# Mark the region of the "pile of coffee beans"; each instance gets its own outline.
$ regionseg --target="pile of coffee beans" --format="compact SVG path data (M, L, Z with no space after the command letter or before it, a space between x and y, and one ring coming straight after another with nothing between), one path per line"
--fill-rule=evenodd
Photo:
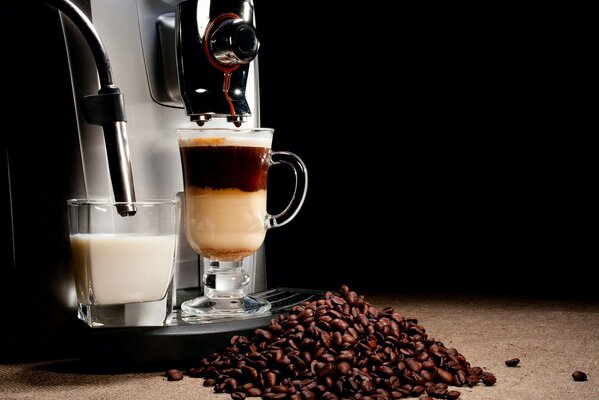
M272 320L268 328L255 330L251 337L234 336L223 353L215 353L201 359L198 366L185 371L190 376L204 378L204 386L213 386L215 392L227 392L234 400L249 397L297 400L330 399L380 400L418 397L422 400L435 399L458 399L461 393L449 386L474 386L478 384L493 385L497 381L494 375L470 364L455 348L448 348L441 342L429 336L416 319L405 317L391 308L378 309L344 285L338 295L328 291L323 299L298 305L288 314Z

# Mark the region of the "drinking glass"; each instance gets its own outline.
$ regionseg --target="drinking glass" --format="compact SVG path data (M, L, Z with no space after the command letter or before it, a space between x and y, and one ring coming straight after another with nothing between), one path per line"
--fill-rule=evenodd
M168 325L172 318L174 297L173 278L177 255L180 214L180 200L159 199L130 202L116 202L109 200L68 199L67 204L72 262L78 303L78 318L92 327L159 326ZM132 207L136 209L135 215L121 216L118 211L120 207Z
M177 129L183 171L185 206L184 220L186 237L191 247L206 260L208 266L202 277L204 292L203 296L184 302L181 307L183 317L189 320L209 320L214 318L251 316L263 313L270 309L270 302L244 293L251 277L242 267L244 258L251 257L262 244L268 229L285 225L296 216L304 201L308 182L307 170L302 160L295 154L283 151L271 151L274 130L269 128L236 129L194 128ZM295 178L295 187L290 201L282 212L272 215L267 212L267 175L270 167L281 164L290 166Z

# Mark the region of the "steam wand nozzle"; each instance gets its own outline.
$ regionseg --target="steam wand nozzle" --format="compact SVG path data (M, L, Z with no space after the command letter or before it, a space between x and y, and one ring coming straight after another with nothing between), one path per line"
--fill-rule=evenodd
M116 86L112 87L100 90L97 95L91 95L83 98L84 110L84 116L89 123L97 124L103 127L110 174L118 213L122 216L128 216L136 214L136 208L132 203L136 201L129 151L124 103L124 96Z

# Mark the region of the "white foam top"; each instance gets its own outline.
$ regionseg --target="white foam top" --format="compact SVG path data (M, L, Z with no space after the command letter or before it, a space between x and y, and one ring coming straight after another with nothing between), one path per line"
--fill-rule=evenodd
M241 130L240 132L228 131L224 135L222 131L214 130L203 133L199 136L195 130L182 130L180 132L179 146L183 147L200 146L232 146L259 147L270 148L272 140L272 132L267 130L253 133L250 135Z

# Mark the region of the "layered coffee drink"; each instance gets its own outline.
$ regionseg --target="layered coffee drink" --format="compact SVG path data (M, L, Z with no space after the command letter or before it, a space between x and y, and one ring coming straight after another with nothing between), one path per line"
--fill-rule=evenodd
M232 261L239 260L254 253L262 244L266 233L266 195L271 135L262 137L223 137L181 138L179 142L185 188L186 226L186 235L189 243L195 251L206 257L222 261Z
M264 298L248 294L251 276L243 266L260 267L252 257L264 242L267 230L284 225L293 219L302 205L307 187L307 172L302 160L294 153L283 151L270 151L274 130L269 128L230 129L226 128L194 128L177 128L184 181L186 238L191 247L204 258L202 281L204 292L202 296L185 301L181 305L181 314L184 321L205 321L215 318L256 316L271 309L270 302ZM295 180L294 192L286 208L280 213L272 215L267 213L267 178L269 168L278 165L286 165L292 169Z

